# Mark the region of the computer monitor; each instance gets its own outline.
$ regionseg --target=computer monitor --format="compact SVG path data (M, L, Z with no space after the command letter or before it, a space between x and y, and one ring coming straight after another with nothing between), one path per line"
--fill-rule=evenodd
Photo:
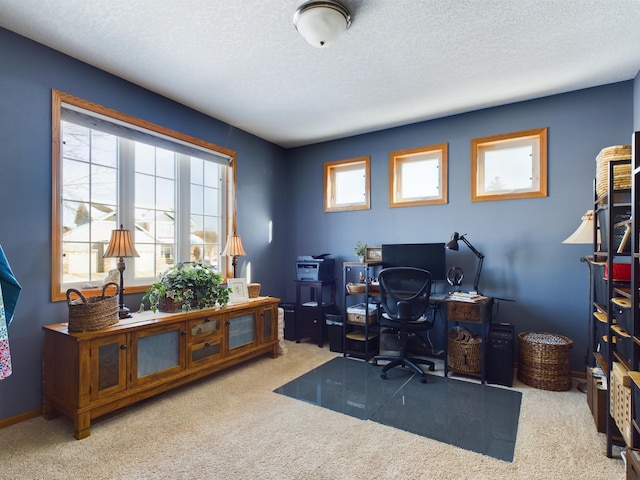
M384 268L391 267L400 267L407 266L421 268L430 271L433 281L446 280L446 263L445 242L440 243L400 244L382 244L382 263Z

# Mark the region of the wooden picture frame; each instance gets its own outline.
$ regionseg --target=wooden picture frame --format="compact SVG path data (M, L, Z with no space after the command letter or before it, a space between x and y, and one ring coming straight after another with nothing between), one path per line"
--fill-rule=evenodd
M366 247L365 256L365 262L382 262L382 247Z
M247 281L246 278L232 278L227 281L228 286L231 290L230 295L230 299L229 303L237 303L248 302L249 300Z

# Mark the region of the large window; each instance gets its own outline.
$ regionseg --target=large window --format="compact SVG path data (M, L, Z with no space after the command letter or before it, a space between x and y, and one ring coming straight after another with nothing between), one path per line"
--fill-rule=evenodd
M101 285L111 270L116 268L117 259L103 258L112 230L122 225L131 231L139 257L126 259L127 292L144 290L162 272L175 263L202 260L217 267L224 277L228 272L227 258L220 255L228 231L232 230L236 219L231 216L234 191L234 153L216 146L59 92L53 91L53 127L52 300L64 299L68 287L90 291Z

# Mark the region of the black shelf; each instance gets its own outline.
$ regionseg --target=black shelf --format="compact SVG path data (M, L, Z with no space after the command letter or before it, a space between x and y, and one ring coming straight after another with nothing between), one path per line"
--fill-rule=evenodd
M591 275L590 296L591 310L589 348L595 362L602 370L607 378L608 391L606 397L606 455L612 458L612 446L625 444L611 412L612 373L615 362L627 370L633 370L632 366L637 364L639 345L634 337L638 334L635 327L638 308L637 295L634 304L633 284L614 280L614 266L620 263L629 263L633 264L637 262L637 231L634 214L636 177L632 178L632 188L616 188L614 169L629 164L632 160L610 160L608 166L608 182L606 194L597 194L594 187L594 212L593 257L589 258ZM616 323L616 318L632 313L619 301L612 301L618 297L631 300L629 307L635 306L630 332L626 332L622 327L623 322ZM630 447L635 444L638 436L636 432L630 436ZM608 279L603 278L606 269Z
M372 291L369 279L377 276L376 273L381 266L381 262L343 262L343 271L344 313L343 331L344 341L344 355L362 359L368 361L378 354L380 338L378 322L369 323L368 318L369 305L374 304L378 291ZM348 308L363 302L365 311L365 320L363 324L349 322ZM360 276L362 276L364 288L362 292L352 293L347 291L347 283L360 283Z

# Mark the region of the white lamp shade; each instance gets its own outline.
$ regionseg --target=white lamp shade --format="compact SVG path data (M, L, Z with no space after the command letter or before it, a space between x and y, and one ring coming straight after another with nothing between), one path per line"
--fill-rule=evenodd
M328 1L310 1L300 6L294 16L294 24L299 33L303 36L308 43L315 47L320 48L328 45L334 41L345 31L350 27L350 16L348 10L336 2Z
M588 210L582 217L582 222L574 232L561 243L568 244L589 244L593 243L594 227L594 214L593 210ZM600 233L598 230L597 235L597 242L600 243Z

